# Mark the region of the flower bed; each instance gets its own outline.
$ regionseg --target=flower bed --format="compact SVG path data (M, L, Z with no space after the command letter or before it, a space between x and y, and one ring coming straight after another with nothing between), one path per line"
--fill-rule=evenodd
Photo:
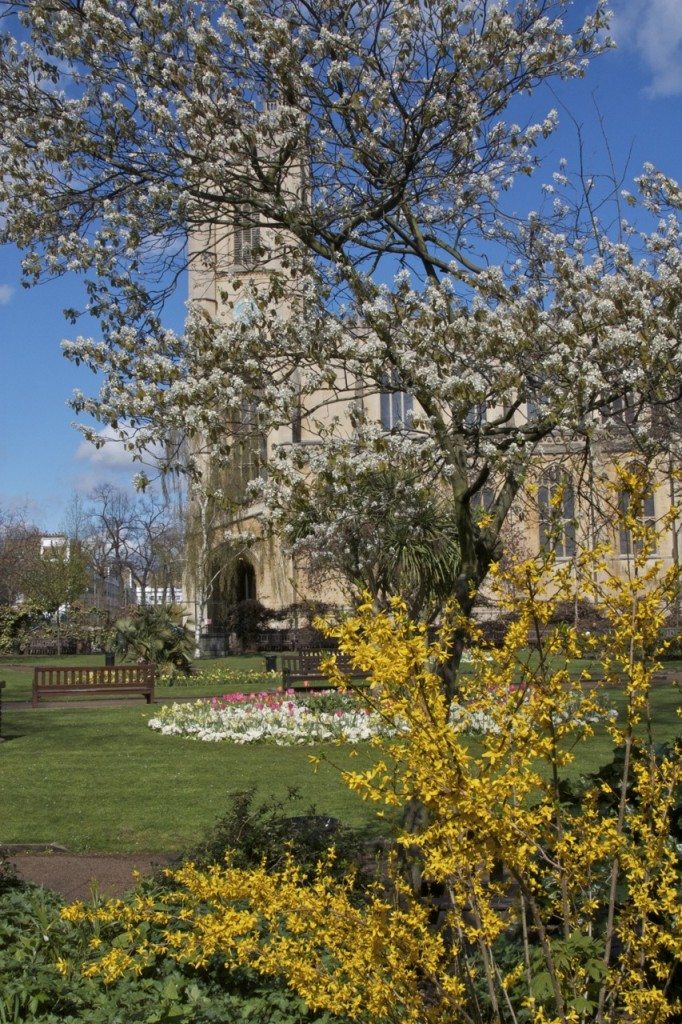
M398 720L387 719L362 707L352 695L329 692L303 694L262 692L253 694L230 694L222 697L163 707L157 716L149 721L149 727L166 735L188 736L207 742L229 741L240 744L267 742L282 746L311 744L328 741L362 742L378 735L394 735L403 728Z
M222 666L213 668L200 668L187 677L173 673L160 676L159 682L178 688L203 686L212 687L219 684L227 688L253 686L266 687L276 685L281 678L281 673L276 671L266 671L262 669L232 669Z
M238 693L162 707L157 716L149 720L149 727L166 735L188 736L206 742L228 741L239 744L267 742L282 746L311 744L330 741L361 742L378 735L393 736L408 731L408 724L400 718L381 715L367 708L353 694L330 691L304 693L263 691L255 693ZM509 724L476 707L455 703L450 708L449 720L454 731L477 735L498 735L510 728ZM577 713L581 705L580 693L576 693L574 702L552 717L554 725L571 718L577 728L583 728L608 716L591 708L589 713ZM524 702L529 714L537 714L529 691Z
M519 707L523 707L526 715L534 718L536 722L543 722L545 728L560 726L570 722L576 731L610 720L614 721L618 714L615 710L595 705L591 699L586 702L586 695L580 690L569 692L563 707L556 709L541 701L539 705L533 698L533 692L530 688L523 690L514 689L519 691ZM450 707L449 720L455 732L461 732L477 736L513 733L518 723L513 714L508 713L508 721L501 720L477 706L468 706L454 702Z

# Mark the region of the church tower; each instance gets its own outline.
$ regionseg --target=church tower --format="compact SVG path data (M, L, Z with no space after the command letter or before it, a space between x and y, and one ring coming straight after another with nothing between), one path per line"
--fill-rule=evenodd
M238 421L225 425L232 438L232 452L227 464L217 470L203 457L202 481L190 495L187 589L189 615L204 653L222 654L228 629L229 608L245 600L258 600L269 608L278 609L300 600L295 567L273 538L265 537L256 506L243 502L248 484L266 471L267 458L274 445L300 441L301 424L295 415L291 424L268 434L259 429L254 402L242 404ZM213 223L192 230L189 241L189 301L215 323L248 322L254 311L254 294L266 294L274 275L285 275L286 256L293 244L282 229L264 221L253 204L246 203L238 210L220 214ZM300 193L304 185L301 166L291 168L288 187ZM258 537L252 544L239 539L246 534ZM219 493L224 497L222 501L211 496Z

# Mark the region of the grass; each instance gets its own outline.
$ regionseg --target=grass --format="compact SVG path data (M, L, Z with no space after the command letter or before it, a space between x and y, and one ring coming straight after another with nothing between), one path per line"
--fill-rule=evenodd
M657 743L667 743L682 735L682 721L677 713L680 706L680 687L673 685L653 687L651 693L652 725L652 738ZM568 768L567 775L573 778L593 772L610 760L613 750L611 740L601 728L593 738L575 750L575 762ZM622 715L626 706L625 696L622 690L610 689L608 695L608 706L614 708Z
M57 843L75 851L177 851L192 845L227 807L227 793L255 786L259 797L284 798L290 786L300 789L306 807L314 803L318 812L337 817L350 824L363 825L373 817L373 811L346 790L333 766L324 764L314 774L308 758L310 747L282 748L268 745L238 746L226 743L213 744L160 735L148 729L147 720L154 711L142 705L126 707L7 712L2 723L7 742L0 743L0 843ZM370 749L361 750L353 761L349 749L330 746L327 753L342 768L370 764Z
M0 656L0 679L5 680L6 686L2 693L3 702L31 700L33 672L34 665L47 665L59 663L59 659L48 656L23 657L15 656ZM262 683L243 682L238 680L227 682L208 680L194 680L191 676L186 679L180 678L172 683L158 683L154 691L158 698L170 698L186 696L215 696L239 690L247 692L264 688ZM263 672L265 666L264 655L234 655L223 658L203 659L194 663L196 670L204 676L225 671L231 676L241 672ZM65 665L99 666L104 664L104 655L81 655L77 656L63 656L61 662ZM571 662L572 671L576 674L583 669L589 669L596 663L585 660ZM669 661L664 664L665 670L678 671L682 669L682 661ZM280 680L276 679L270 684L274 689ZM101 701L105 703L108 698L102 697Z
M3 734L8 740L0 745L0 843L58 843L74 851L171 852L192 846L206 829L226 810L228 793L255 786L259 798L284 798L290 786L300 790L307 805L350 824L365 825L375 820L374 808L362 803L343 786L336 769L325 763L315 775L308 760L310 748L281 748L269 745L237 746L225 743L211 744L152 733L146 723L154 711L139 700L123 706L108 706L104 697L98 707L80 707L66 702L56 710L14 711L11 702L30 699L33 665L55 663L50 657L27 659L0 658L0 678L5 678ZM656 739L662 742L680 734L678 687L656 687L652 694ZM261 683L245 684L236 679L231 683L192 680L158 686L156 695L167 698L220 694L231 690L263 688ZM568 774L590 773L611 758L611 742L603 732L581 747ZM263 671L262 655L201 660L198 667L204 673ZM348 748L329 747L326 752L340 768L359 768L372 762L371 748L360 748L353 762ZM67 664L102 664L103 656L67 657ZM618 691L609 696L616 708L624 702Z
M147 720L155 712L142 703L128 706L26 710L6 710L3 723L4 743L0 744L0 843L57 843L76 851L140 852L175 852L191 846L226 809L228 793L255 786L258 798L284 798L291 786L299 789L307 806L352 825L378 824L374 809L349 792L339 779L338 768L361 768L373 762L373 750L361 745L354 757L349 748L323 745L315 747L238 746L226 743L206 743L158 734L148 729ZM680 734L679 689L660 686L652 692L655 740L662 742ZM591 773L611 758L611 742L603 731L579 749L569 775ZM308 759L312 749L331 758L314 774ZM624 706L621 692L611 694L614 706Z
M62 664L66 666L104 666L104 655L79 655L75 656L64 656L60 659L53 656L19 657L6 656L0 657L0 678L7 682L3 694L3 702L31 700L32 691L33 669L35 665L47 665ZM157 684L155 692L158 697L164 698L178 696L209 696L218 695L236 688L247 690L263 688L257 685L230 686L220 682L193 682L190 676L187 681L180 680L172 684ZM200 660L194 666L202 673L211 673L224 669L234 672L264 670L264 657L260 654Z

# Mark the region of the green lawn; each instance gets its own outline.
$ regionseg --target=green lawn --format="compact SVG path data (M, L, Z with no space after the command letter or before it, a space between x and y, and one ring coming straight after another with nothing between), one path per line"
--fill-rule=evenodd
M315 804L317 811L356 825L373 822L376 808L362 802L342 785L336 769L326 763L314 774L307 756L321 747L282 748L271 745L238 746L226 743L205 743L153 733L145 724L154 711L142 703L116 707L12 710L10 704L4 715L3 734L8 740L0 744L0 843L58 843L72 850L173 852L191 846L225 809L229 792L255 786L260 797L284 797L291 786L299 789L307 805ZM659 686L652 693L656 740L663 741L680 734L679 689ZM588 773L611 758L611 741L602 733L580 748L570 774ZM353 760L349 749L330 746L323 749L338 766L359 768L372 762L373 750L363 746ZM622 705L622 695L615 693L613 703Z
M33 669L35 665L61 663L65 665L87 665L100 666L104 664L104 655L81 655L77 656L63 656L60 660L50 656L34 657L0 656L0 680L5 680L6 684L2 698L4 702L31 700ZM155 691L158 698L172 698L176 696L212 696L239 690L248 691L265 688L261 682L252 683L240 681L193 681L191 676L186 680L180 678L173 684L157 684ZM256 655L230 656L225 658L203 659L194 663L195 670L204 676L225 669L230 676L240 672L263 672L265 667L264 654ZM576 675L581 669L588 669L595 663L588 661L572 661L571 666ZM680 671L682 662L671 661L664 664L664 669ZM279 680L275 679L269 686L276 687Z
M0 680L7 682L3 694L3 702L30 700L32 692L33 666L61 664L68 666L104 666L104 655L70 655L58 659L54 656L30 657L4 656L0 658ZM210 683L194 683L190 676L187 681L181 680L172 685L158 684L155 691L158 697L172 697L179 694L187 696L216 695L236 689L246 690L263 687L250 685L228 686L220 682ZM196 670L202 673L209 673L226 668L230 673L242 671L264 671L264 655L246 655L215 659L203 659L194 663Z
M338 817L350 824L363 824L373 817L373 811L346 790L333 767L323 764L316 774L309 763L310 747L282 748L269 745L238 746L226 743L205 743L151 732L146 723L153 711L143 704L134 707L9 711L3 717L3 734L8 739L0 745L0 843L57 843L75 851L176 851L192 845L226 808L228 793L256 785L260 797L285 797L290 786L299 788L305 800L301 813L314 803L320 813ZM330 745L327 752L340 767L368 764L371 756L367 748L351 761L349 750Z

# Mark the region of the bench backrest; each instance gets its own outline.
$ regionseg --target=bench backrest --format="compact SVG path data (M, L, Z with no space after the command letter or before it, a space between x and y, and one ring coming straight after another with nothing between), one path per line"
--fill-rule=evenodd
M34 670L34 686L43 689L72 687L76 689L123 686L146 686L153 687L156 674L156 665L149 663L128 665L110 666L36 666Z
M298 675L321 675L320 665L324 662L328 662L331 658L335 659L337 665L342 672L352 672L349 656L343 653L330 650L302 650L282 655L282 672Z

